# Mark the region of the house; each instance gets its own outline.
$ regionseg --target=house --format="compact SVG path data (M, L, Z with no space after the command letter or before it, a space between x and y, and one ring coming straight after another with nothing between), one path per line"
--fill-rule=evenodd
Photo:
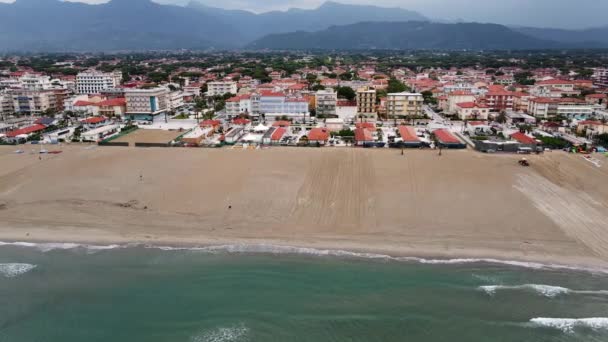
M276 145L280 144L281 140L285 137L287 133L287 129L283 127L274 127L274 129L271 134L270 137L270 142L268 143Z
M522 147L530 147L534 148L539 144L537 140L521 132L517 132L512 134L511 133L510 137L518 142L524 146Z
M105 126L98 127L83 133L81 133L81 137L82 141L96 142L104 138L113 134L119 130L119 125L107 125Z
M102 116L97 116L93 117L90 117L80 121L87 129L92 129L100 127L105 125L107 120L107 118Z
M590 94L585 96L585 101L589 104L595 104L604 105L605 108L608 101L608 95L606 94Z
M325 145L329 139L330 134L328 129L326 128L312 128L308 134L308 141L310 145Z
M435 136L440 147L446 148L461 149L466 148L466 145L452 133L446 129L438 129L432 132Z
M217 132L221 126L222 125L221 121L217 120L204 120L198 125L202 128L210 128L214 131L212 132Z
M361 128L356 128L354 132L355 133L354 140L356 145L358 146L362 146L368 143L373 143L374 141L373 135L373 131L367 128L359 127Z
M608 124L602 123L601 121L589 120L586 120L578 122L576 130L578 134L584 134L587 136L597 135L599 134L608 133Z
M33 135L37 133L41 133L46 127L46 126L39 124L28 126L23 128L7 132L6 135L6 141L13 142L24 141L28 139Z
M461 103L456 103L456 113L458 117L462 120L487 120L489 115L489 107L484 104L473 102L465 102Z
M475 102L476 99L473 93L468 91L454 91L448 94L447 103L447 113L452 114L458 114L458 108L457 104L462 103L466 103Z
M414 128L410 126L408 126L402 125L398 127L398 131L402 141L402 144L406 147L420 147L422 144L421 140L418 137Z

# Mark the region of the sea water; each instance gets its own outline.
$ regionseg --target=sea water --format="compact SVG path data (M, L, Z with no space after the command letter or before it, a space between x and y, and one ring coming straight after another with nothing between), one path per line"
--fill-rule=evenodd
M189 342L220 341L473 341L608 341L608 274L600 270L576 270L530 263L500 263L496 260L433 260L274 246L224 246L189 249L136 246L84 246L72 244L0 244L0 341L23 342L51 341L72 342L112 341Z

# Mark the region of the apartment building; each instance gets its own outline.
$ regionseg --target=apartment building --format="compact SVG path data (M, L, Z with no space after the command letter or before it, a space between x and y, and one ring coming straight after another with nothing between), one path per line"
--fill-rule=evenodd
M232 81L215 81L209 82L207 84L208 87L207 96L211 97L224 95L229 93L233 94L237 94L237 83Z
M569 118L585 119L592 116L595 111L594 105L587 104L586 101L574 98L533 98L529 100L528 111L529 114L544 119L555 116L561 116Z
M62 105L58 105L57 96L53 90L41 90L37 91L33 90L16 89L9 92L12 98L14 111L19 114L36 115L42 114L46 111L58 111L62 109Z
M413 93L403 92L401 93L391 93L387 94L386 107L388 118L394 118L417 117L423 116L423 96L419 93Z
M167 88L160 88L142 89L129 89L125 90L126 108L125 116L132 120L142 120L153 121L155 116L161 114L166 113L170 107L169 101L170 103L169 91Z
M464 91L458 90L460 91L454 91L448 94L447 99L447 103L446 101L447 108L444 108L445 111L450 114L456 114L459 109L457 105L458 103L475 102L476 98L472 92L468 91Z
M594 68L593 71L592 79L595 85L597 85L601 87L608 87L608 68Z
M337 93L330 89L325 90L320 90L315 93L315 108L317 117L332 117L336 115L337 97Z
M14 110L13 100L9 93L0 93L0 117L4 117L4 116L12 114Z
M109 73L102 72L95 70L89 70L76 75L76 92L80 94L95 94L99 93L103 90L119 86L122 80L122 74L120 71L116 71Z
M514 93L505 89L504 87L495 85L491 85L488 90L484 97L486 105L492 110L497 112L509 110L514 109Z
M377 114L376 109L376 90L369 87L362 87L357 90L356 98L357 106L357 112L358 114L375 116Z
M19 87L26 90L36 91L39 90L45 90L53 88L53 85L50 76L41 75L37 74L31 74L27 73L17 79L19 80Z

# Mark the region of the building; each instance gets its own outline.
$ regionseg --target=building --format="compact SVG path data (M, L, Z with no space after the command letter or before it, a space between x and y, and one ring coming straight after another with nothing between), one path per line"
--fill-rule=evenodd
M485 104L493 111L499 112L514 109L514 94L500 86L493 85L489 87L488 92L484 95Z
M608 87L608 68L594 68L593 71L594 71L592 77L591 77L595 85L602 87Z
M56 93L52 90L30 90L16 89L9 92L11 94L13 102L14 113L32 115L40 115L48 111L53 112L60 111L63 107L63 102L58 104Z
M152 121L155 115L164 114L169 110L169 90L165 88L154 88L150 89L125 89L126 109L125 116L132 120L145 120Z
M214 81L212 82L208 82L207 85L208 87L207 96L211 97L216 96L221 96L229 93L232 94L237 94L237 83L232 81Z
M34 91L39 90L47 90L53 88L53 85L51 81L51 77L43 75L27 73L20 77L19 78L19 87L25 90L30 90Z
M538 98L531 98L529 101L528 110L528 114L545 119L550 117L559 116L570 118L583 119L591 117L595 111L595 105L588 104L585 100L574 98L548 98L540 97Z
M0 117L4 117L13 113L14 112L14 108L13 99L10 94L6 93L0 93Z
M479 103L473 102L464 102L456 104L457 110L457 116L462 120L487 120L489 115L489 111L490 109L487 105Z
M387 94L386 107L388 119L389 118L422 117L424 112L422 108L423 104L423 96L419 93L412 93L404 92L402 93L391 93Z
M336 115L337 97L337 93L330 89L326 90L319 90L315 95L315 104L316 116L325 118L330 117L335 117Z
M368 87L362 87L357 90L357 95L356 99L357 103L357 113L360 115L370 116L375 117L377 113L376 110L376 90Z
M95 70L90 70L78 73L76 77L76 92L80 94L95 94L99 93L103 90L118 87L122 80L122 73L118 71L107 73Z
M581 93L575 88L575 83L571 81L555 79L546 80L537 82L532 88L530 92L532 95L544 97L560 97L563 95L577 95Z
M473 102L477 101L473 93L468 91L454 91L449 93L447 99L447 108L444 109L450 114L457 114L458 110L457 104L460 103Z
M173 91L175 92L170 92L168 96L168 108L170 111L174 111L184 106L184 93L183 93L179 91Z

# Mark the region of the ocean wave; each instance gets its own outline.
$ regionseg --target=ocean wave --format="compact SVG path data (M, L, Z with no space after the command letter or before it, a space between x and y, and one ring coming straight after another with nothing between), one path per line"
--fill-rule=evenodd
M567 333L572 333L576 327L583 327L590 328L596 330L604 329L608 329L608 318L604 317L584 318L575 319L567 318L552 318L538 317L530 320L531 323L537 326L553 328L561 330Z
M465 258L443 259L432 259L416 257L396 257L384 254L357 252L335 249L322 249L270 244L233 244L202 246L165 246L140 243L101 245L96 245L72 243L43 243L21 242L0 242L0 246L15 246L35 248L44 252L60 249L65 250L82 248L92 252L105 250L140 247L168 251L195 251L211 253L229 253L290 254L329 257L354 258L409 262L415 262L423 264L440 265L479 264L494 264L533 269L548 269L608 274L608 269L570 266L557 264L549 264L489 258Z
M28 272L37 267L38 266L30 264L24 263L4 263L0 265L0 274L8 278L13 278Z
M571 294L595 294L608 295L608 290L575 290L563 287L557 286L546 285L538 284L525 284L521 285L491 285L479 286L479 289L485 292L490 295L494 295L498 290L532 290L546 297L552 298L556 297L560 295Z
M243 341L247 335L249 330L243 325L237 325L230 327L221 327L205 332L193 337L191 340L193 342L234 342Z

